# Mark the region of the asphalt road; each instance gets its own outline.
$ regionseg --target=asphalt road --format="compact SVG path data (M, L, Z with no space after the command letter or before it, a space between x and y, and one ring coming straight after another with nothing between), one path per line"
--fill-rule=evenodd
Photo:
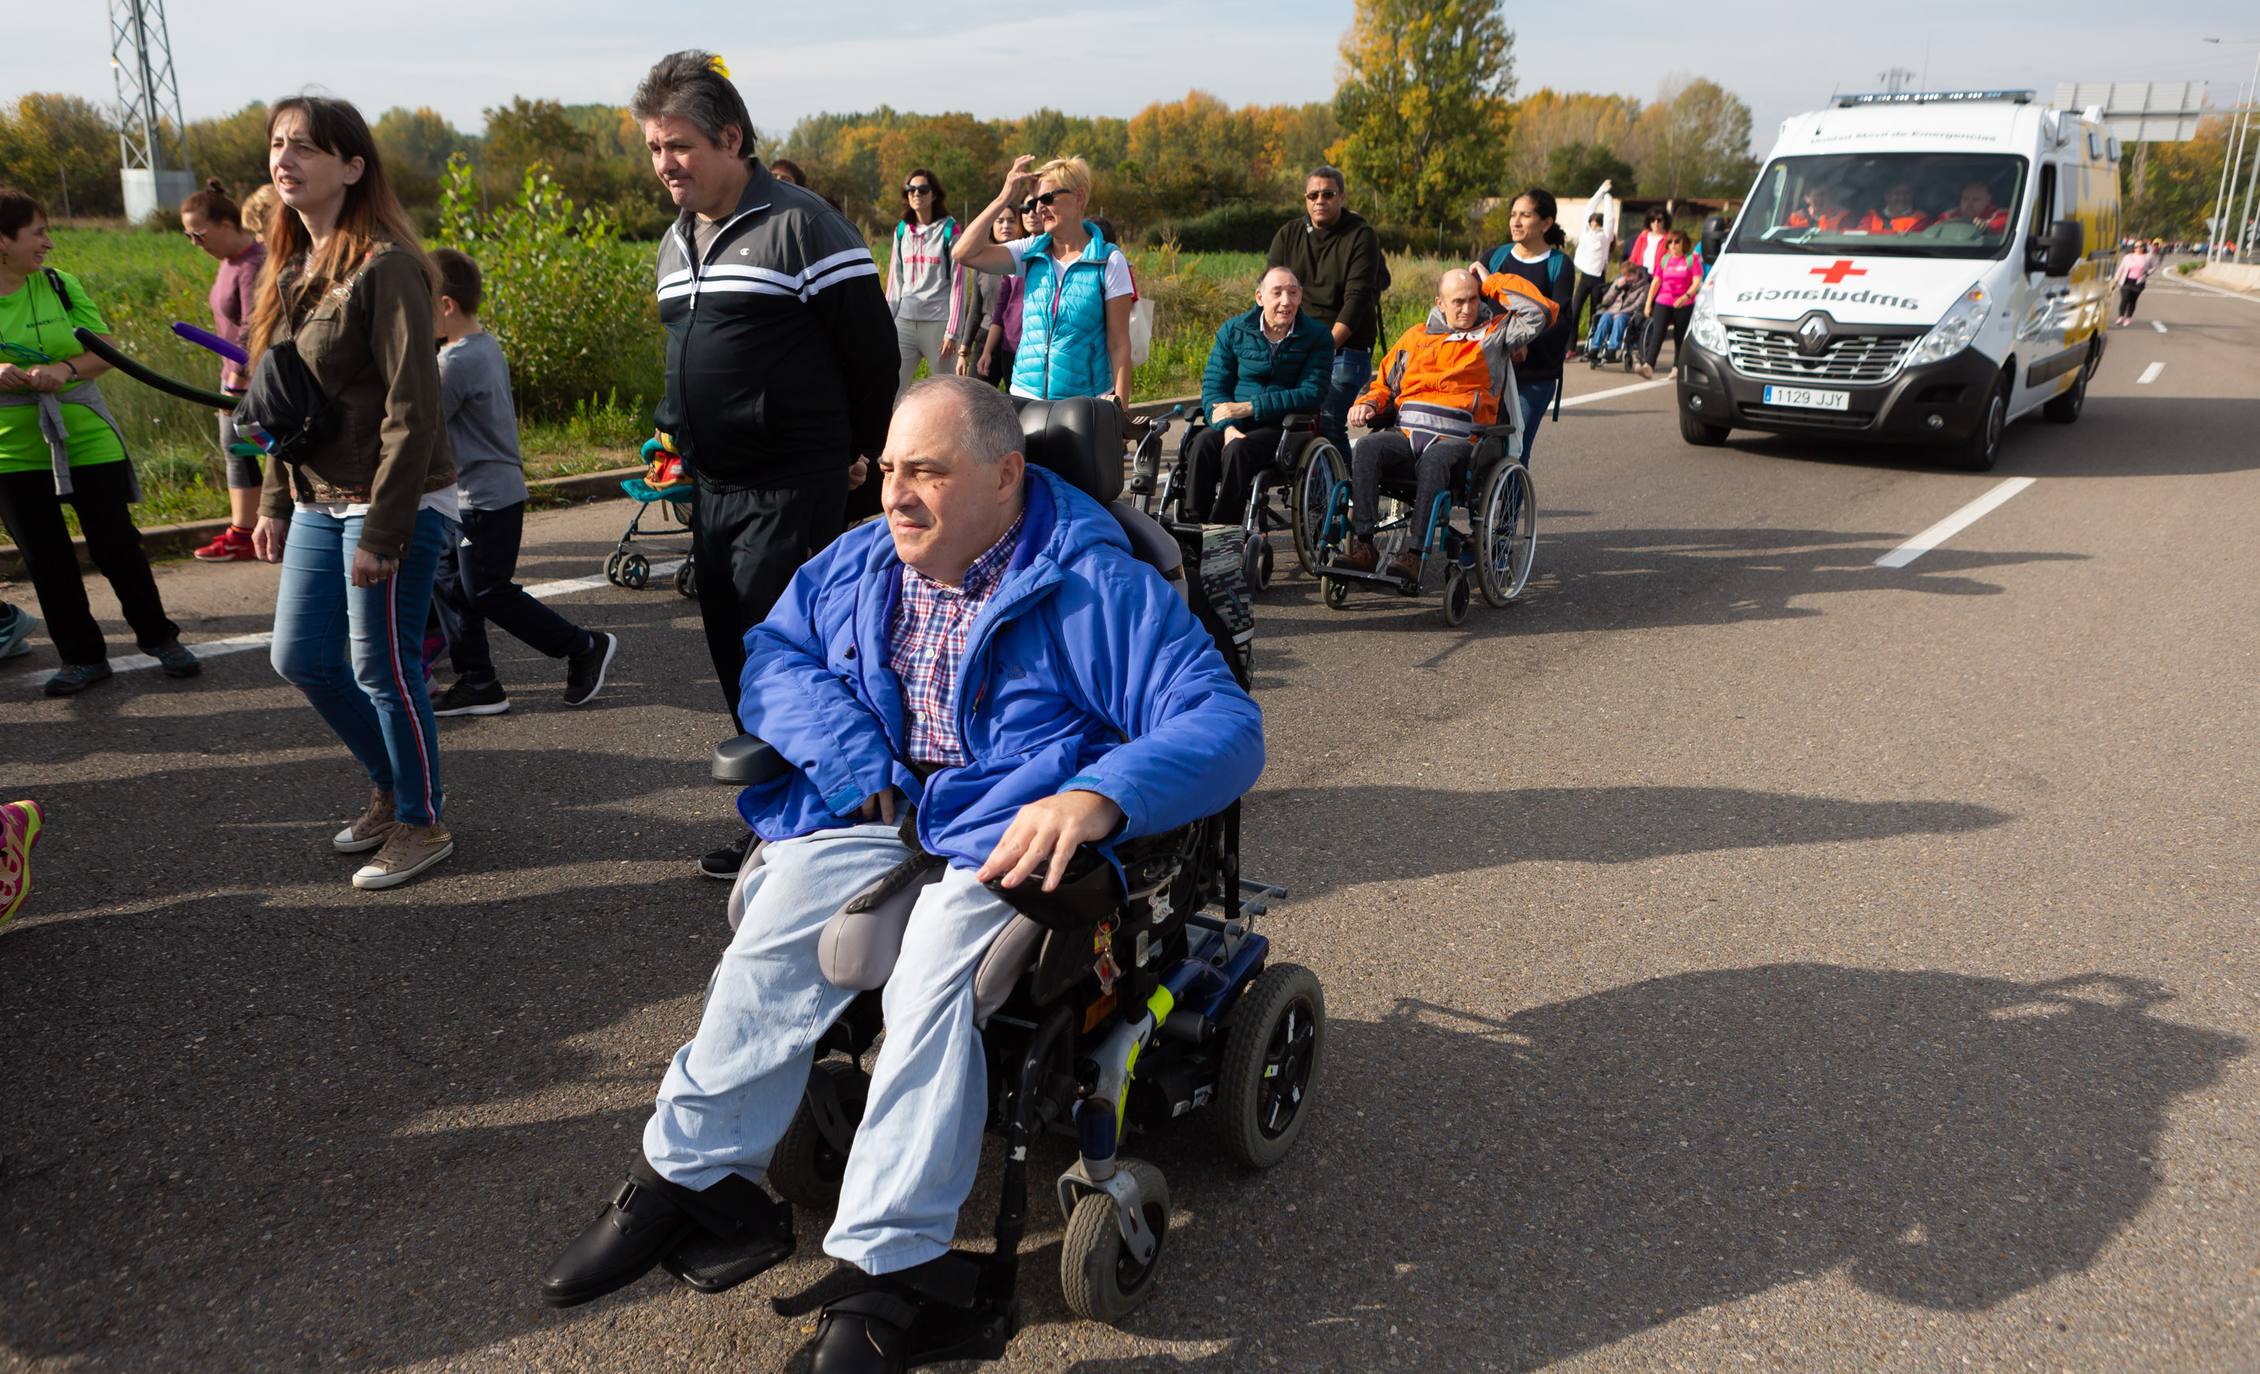
M1042 1189L1067 1147L1042 1145L1023 1285L1030 1318L1004 1368L1076 1371L1843 1367L2247 1370L2260 1366L2260 955L2252 513L2260 503L2260 304L2165 282L2115 340L2078 425L2018 424L1995 474L1953 474L1913 456L1742 437L1718 451L1683 447L1662 386L1585 403L1543 431L1535 462L1546 542L1526 601L1447 630L1434 604L1364 596L1332 613L1293 575L1261 599L1258 670L1272 762L1248 808L1247 867L1293 888L1267 931L1325 980L1333 1038L1310 1129L1286 1164L1253 1178L1220 1164L1195 1123L1141 1141L1179 1205L1161 1292L1120 1331L1068 1321L1054 1284L1059 1228ZM670 591L594 588L554 603L625 642L606 695L571 712L550 664L499 640L513 713L441 727L456 858L433 879L386 895L353 892L326 839L362 799L348 758L257 651L216 658L193 684L136 671L70 704L37 697L49 650L0 671L0 791L50 808L33 905L0 944L0 1368L16 1369L780 1369L814 1323L769 1310L827 1276L806 1224L802 1258L718 1299L655 1280L562 1314L538 1304L534 1277L619 1178L666 1056L689 1031L724 932L719 889L690 868L729 822L702 760L724 725L690 607ZM161 579L193 643L265 630L272 570L177 565ZM627 517L617 503L534 518L527 580L589 575ZM2011 476L2038 481L1904 569L1875 560ZM1574 373L1574 396L1624 386L1623 375Z

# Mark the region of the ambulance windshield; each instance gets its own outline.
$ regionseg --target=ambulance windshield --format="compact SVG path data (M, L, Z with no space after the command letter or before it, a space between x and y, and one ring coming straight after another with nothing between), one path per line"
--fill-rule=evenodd
M1738 252L1858 254L1984 259L1999 257L2006 249L2016 224L2026 160L2007 154L1895 153L1780 157L1767 166L1739 220L1729 250Z

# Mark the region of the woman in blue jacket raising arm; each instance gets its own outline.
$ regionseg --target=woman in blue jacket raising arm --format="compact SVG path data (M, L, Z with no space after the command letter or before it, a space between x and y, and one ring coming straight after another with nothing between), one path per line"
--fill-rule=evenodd
M1056 158L1031 172L1032 154L1017 157L998 196L972 222L991 223L1009 204L1034 211L1041 233L1004 243L958 237L951 255L958 265L993 274L1021 274L1024 279L1021 340L1008 390L1016 396L1047 400L1076 396L1100 397L1126 409L1130 401L1132 365L1129 324L1135 291L1127 258L1086 216L1092 183L1091 169L1081 157ZM1032 182L1036 188L1023 205L1023 194Z

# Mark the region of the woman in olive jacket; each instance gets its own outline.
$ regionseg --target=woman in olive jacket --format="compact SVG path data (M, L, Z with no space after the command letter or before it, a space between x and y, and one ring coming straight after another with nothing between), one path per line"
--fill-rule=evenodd
M364 814L335 834L337 853L378 852L352 877L356 888L385 888L409 881L453 853L453 840L441 822L438 740L419 655L437 564L456 509L455 474L440 406L430 267L384 174L368 127L355 107L341 101L303 95L278 102L268 121L270 171L287 212L275 215L251 329L254 368L282 361L264 356L286 342L294 347L327 401L321 439L306 452L269 460L253 540L258 558L282 565L272 655L277 672L298 687L366 770L373 793ZM262 388L255 374L252 401L239 413L256 420Z

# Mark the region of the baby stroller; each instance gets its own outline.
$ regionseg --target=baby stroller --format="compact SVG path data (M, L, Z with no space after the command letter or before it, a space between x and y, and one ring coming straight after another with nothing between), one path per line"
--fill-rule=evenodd
M655 540L681 538L681 561L675 573L675 589L685 598L696 598L696 579L687 535L695 486L684 469L681 458L667 446L667 436L656 436L644 444L642 454L648 467L644 476L622 480L621 488L635 503L634 515L614 551L606 558L605 577L614 585L637 591L648 585L652 564L648 555L630 547L639 538L649 547ZM655 504L660 506L670 527L646 531L643 522ZM671 545L654 551L677 552Z

